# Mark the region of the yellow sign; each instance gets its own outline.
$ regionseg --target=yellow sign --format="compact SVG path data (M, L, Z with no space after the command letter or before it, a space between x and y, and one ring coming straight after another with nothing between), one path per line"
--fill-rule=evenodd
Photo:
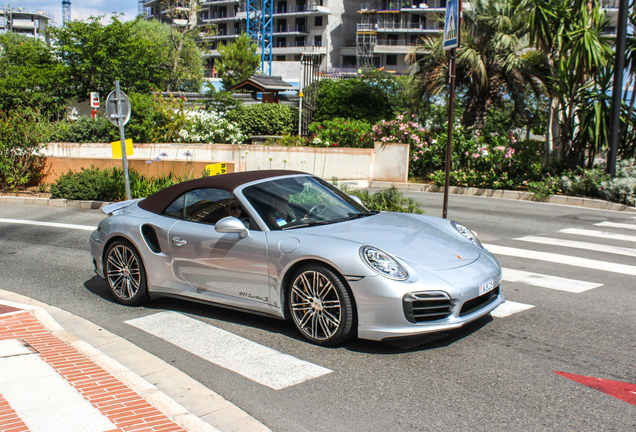
M118 159L122 158L122 150L121 141L114 141L116 142L111 142L113 157L113 159ZM129 156L133 155L133 144L132 139L126 139L125 141L126 151L126 155Z
M304 95L302 91L300 91L298 95L300 98L304 97Z
M208 172L209 176L213 176L227 173L227 164L225 163L218 163L214 164L206 165L206 171Z

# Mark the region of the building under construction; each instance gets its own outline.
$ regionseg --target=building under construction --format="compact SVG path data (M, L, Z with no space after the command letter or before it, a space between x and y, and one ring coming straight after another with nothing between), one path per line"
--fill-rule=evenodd
M0 34L11 32L19 34L44 41L48 43L46 32L49 22L54 19L53 15L40 10L36 11L28 11L19 7L12 7L10 3L5 3L3 7L0 11Z

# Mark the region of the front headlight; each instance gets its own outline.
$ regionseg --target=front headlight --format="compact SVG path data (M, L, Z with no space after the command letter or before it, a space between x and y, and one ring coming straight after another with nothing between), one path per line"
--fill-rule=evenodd
M461 234L470 241L478 247L483 249L482 245L473 232L463 225L458 223L454 221L451 221L452 226Z
M408 278L408 273L404 267L394 258L389 254L379 249L369 246L365 246L361 248L361 256L364 262L373 270L381 275L393 280L404 280Z

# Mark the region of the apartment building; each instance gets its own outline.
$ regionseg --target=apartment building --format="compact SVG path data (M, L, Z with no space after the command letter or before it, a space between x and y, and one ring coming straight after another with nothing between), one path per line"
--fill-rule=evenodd
M446 0L274 0L272 46L272 75L277 75L288 81L297 81L300 74L300 59L302 54L320 55L322 58L320 72L343 75L356 73L362 66L371 65L395 73L406 73L409 66L404 59L419 38L433 36L443 31ZM247 12L246 0L199 0L198 25L216 24L216 34L205 37L211 42L211 50L205 54L208 60L206 76L214 77L214 61L218 55L217 44L231 41L246 30ZM162 4L162 0L150 0L143 3L148 17L165 21L168 10ZM616 22L618 11L618 0L601 0L611 24ZM464 10L470 9L470 3L463 2ZM615 25L607 30L615 34Z
M28 11L21 8L15 8L6 3L2 9L0 9L0 34L11 32L20 34L37 39L40 39L48 43L49 42L46 35L46 31L49 22L55 18L52 15L43 11Z

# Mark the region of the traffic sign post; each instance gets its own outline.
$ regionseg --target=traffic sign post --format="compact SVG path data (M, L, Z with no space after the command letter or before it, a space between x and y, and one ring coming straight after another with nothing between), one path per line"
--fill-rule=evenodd
M115 90L108 95L106 105L107 117L114 125L119 127L122 152L123 169L125 182L126 199L129 200L131 199L129 176L125 141L124 125L129 121L131 113L131 106L128 97L120 89L119 80L115 80Z
M450 89L449 116L447 138L448 136L445 169L445 182L443 208L443 218L447 218L449 188L450 186L450 177L452 150L452 138L454 115L455 82L456 68L456 49L459 45L460 39L461 15L462 9L462 0L448 0L446 7L446 11L444 32L443 39L443 46L444 50L450 50L449 69Z

